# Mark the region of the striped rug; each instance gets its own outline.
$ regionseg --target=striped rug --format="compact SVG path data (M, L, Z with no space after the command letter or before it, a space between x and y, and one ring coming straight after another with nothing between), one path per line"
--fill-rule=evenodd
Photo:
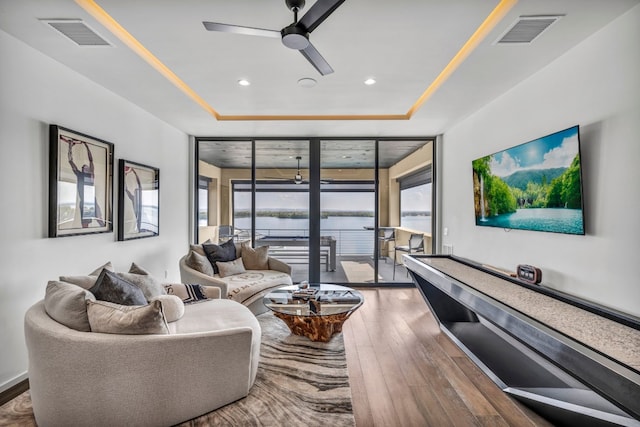
M269 312L258 316L262 329L261 358L255 383L247 397L210 413L186 422L182 426L355 426L343 339L342 334L336 334L329 343L314 343L303 337L292 335L284 323ZM0 408L0 426L35 426L29 393L28 390Z
M262 331L261 357L255 384L247 397L182 425L189 426L355 426L355 421L352 411L352 405L343 338L342 334L335 335L329 343L312 342L304 337L292 335L285 323L269 312L258 316Z

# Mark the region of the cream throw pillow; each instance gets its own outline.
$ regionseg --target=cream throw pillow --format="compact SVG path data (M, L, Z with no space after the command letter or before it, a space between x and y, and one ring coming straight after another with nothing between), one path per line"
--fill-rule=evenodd
M206 241L201 244L194 244L190 245L190 250L192 250L199 254L200 255L205 256L205 254L202 244L203 244L207 244L214 243L209 239L206 240Z
M151 303L155 301L160 301L162 305L163 311L165 318L168 323L176 321L183 317L185 310L184 304L182 300L178 297L174 295L160 295L154 298L149 302Z
M84 289L88 289L94 286L97 279L103 269L113 272L114 270L111 262L109 261L85 276L60 276L59 279L60 281L74 284L79 286Z
M232 261L224 262L219 261L215 263L218 267L219 275L222 278L246 272L245 266L244 266L242 257Z
M206 275L213 276L214 274L213 268L211 264L205 255L202 255L194 250L192 249L185 260L185 264L189 267L193 269Z
M268 252L269 246L262 246L256 249L252 248L248 244L243 243L241 249L242 259L246 270L269 270L268 259Z
M44 302L45 310L50 317L59 323L77 331L87 332L91 331L89 321L87 315L86 300L95 300L94 294L74 284L58 281L49 281L46 288Z
M141 306L126 306L98 300L96 301L87 301L87 313L92 332L132 335L151 334L169 334L168 326L163 311L161 301L156 300L147 305Z

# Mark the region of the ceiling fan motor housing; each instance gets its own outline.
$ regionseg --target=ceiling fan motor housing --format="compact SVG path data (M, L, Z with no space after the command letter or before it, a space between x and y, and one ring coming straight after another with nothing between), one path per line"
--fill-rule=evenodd
M282 39L282 43L287 47L291 49L300 50L305 49L309 44L309 34L305 31L294 24L286 27L281 30Z
M293 11L295 9L300 10L304 8L305 4L305 0L285 0L285 2L288 8Z

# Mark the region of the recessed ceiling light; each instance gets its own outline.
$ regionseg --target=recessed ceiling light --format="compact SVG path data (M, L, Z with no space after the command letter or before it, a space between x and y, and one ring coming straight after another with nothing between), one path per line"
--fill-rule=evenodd
M317 81L315 79L311 78L300 78L297 83L300 87L309 88L314 87L317 83Z
M373 78L367 78L364 82L365 85L374 85L376 82L377 81Z
M238 79L238 84L241 86L248 86L252 83L246 79L240 79L239 81Z

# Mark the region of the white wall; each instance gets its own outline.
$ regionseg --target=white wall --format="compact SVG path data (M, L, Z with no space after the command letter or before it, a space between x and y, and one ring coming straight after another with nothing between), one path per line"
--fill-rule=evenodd
M112 261L117 271L127 270L133 260L159 278L164 278L166 269L168 280L179 281L178 260L187 248L189 232L188 185L188 136L162 122L128 102L0 31L0 51L2 55L0 78L0 205L0 362L0 391L22 378L27 369L27 357L23 334L23 317L27 308L43 297L47 280L57 278L60 274L77 275L86 274L107 261ZM51 122L111 142L115 144L114 221L117 221L117 160L123 158L160 168L160 234L156 237L117 243L115 233L47 239L48 187L48 126Z
M636 273L640 259L640 167L640 51L636 42L640 39L640 7L639 5L521 84L457 125L444 135L442 176L442 226L448 228L448 236L443 236L443 244L452 244L455 255L512 270L519 264L526 263L542 267L544 284L636 316L640 316L640 282ZM501 229L475 226L474 217L471 160L576 125L581 125L583 182L587 235L578 236L515 230L506 232Z

